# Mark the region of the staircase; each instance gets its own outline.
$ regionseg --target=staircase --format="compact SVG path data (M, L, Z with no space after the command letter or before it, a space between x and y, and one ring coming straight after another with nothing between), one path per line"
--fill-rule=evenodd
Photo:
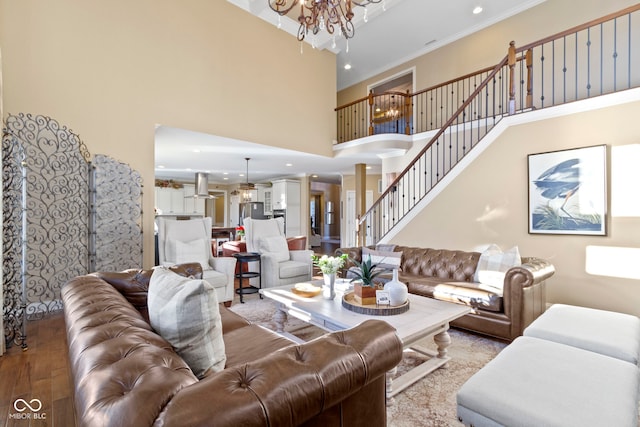
M373 94L337 109L338 141L343 142L378 133L403 133L416 136L429 135L428 141L416 156L387 188L366 213L358 218L358 244L374 244L384 239L394 227L401 227L408 217L427 196L443 186L443 180L460 167L469 154L496 126L506 116L520 114L634 88L640 85L640 9L639 4L521 47L511 42L506 56L494 66L412 94L395 93ZM373 106L394 106L394 129L384 126Z

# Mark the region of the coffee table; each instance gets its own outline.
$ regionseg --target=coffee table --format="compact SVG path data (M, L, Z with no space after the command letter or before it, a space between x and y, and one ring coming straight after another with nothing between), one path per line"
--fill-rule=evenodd
M395 328L405 350L409 349L431 357L430 359L405 373L392 382L391 378L396 373L395 369L387 375L387 393L388 403L398 393L440 367L445 367L450 358L447 354L447 348L452 341L448 332L450 322L470 312L471 308L463 305L441 301L425 297L409 294L410 309L402 314L387 316L378 316L355 313L342 306L342 298L345 292L349 292L346 281L337 279L335 300L324 299L322 295L308 298L293 294L291 285L261 289L260 294L277 302L277 309L274 315L274 320L278 333L292 337L299 342L300 340L284 331L288 314L329 332L348 329L356 326L366 320L371 319L383 320ZM420 341L432 338L436 345L437 352L420 345ZM322 281L311 281L317 286L321 286Z

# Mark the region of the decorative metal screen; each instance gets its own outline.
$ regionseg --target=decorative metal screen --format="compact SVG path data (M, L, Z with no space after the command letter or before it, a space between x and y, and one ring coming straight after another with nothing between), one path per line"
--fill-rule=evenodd
M3 185L2 191L3 200L3 303L4 336L7 344L13 343L26 346L24 339L26 334L24 320L26 312L26 292L23 288L21 267L23 244L22 222L23 208L23 185L22 178L24 151L13 135L4 132L2 139Z
M49 117L21 114L9 116L6 120L2 140L3 184L3 313L5 342L19 344L26 348L26 321L63 309L60 297L61 287L73 277L85 274L91 270L118 270L142 267L142 180L140 174L126 166L105 156L97 156L91 165L89 151L78 136Z
M130 268L139 268L142 264L143 241L142 236L142 179L139 173L125 164L102 155L95 155L92 167L92 199L91 204L92 216L91 233L92 248L90 262L90 271L119 271Z
M7 117L6 133L12 135L24 151L24 164L26 168L26 224L26 251L24 260L26 277L27 309L28 318L38 317L48 313L61 310L60 289L66 281L78 275L86 274L88 265L88 175L87 164L89 153L77 135L48 117L21 114Z

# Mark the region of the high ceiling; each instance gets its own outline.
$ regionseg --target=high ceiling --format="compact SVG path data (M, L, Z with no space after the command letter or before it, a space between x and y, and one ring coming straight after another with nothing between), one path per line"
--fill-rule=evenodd
M313 39L309 36L305 41L319 49L328 49L336 54L338 90L352 85L392 67L424 54L543 2L543 0L383 0L383 2L367 6L367 23L363 19L363 8L355 7L355 36L349 40L349 50L344 38L337 38L334 48L332 39L323 31ZM353 164L365 162L373 166L373 173L379 173L380 159L373 153L360 154L357 159L352 156L329 158L182 130L160 126L156 131L156 176L160 178L192 179L196 172L210 171L210 183L229 184L244 182L247 163L244 158L249 156L249 181L263 182L279 177L317 174L320 181L339 182L341 173L354 173ZM270 9L266 0L226 0L277 27L278 15ZM298 22L284 16L280 21L282 29L296 36L298 29ZM477 5L484 9L478 14L471 13ZM343 68L348 62L351 66L350 71Z

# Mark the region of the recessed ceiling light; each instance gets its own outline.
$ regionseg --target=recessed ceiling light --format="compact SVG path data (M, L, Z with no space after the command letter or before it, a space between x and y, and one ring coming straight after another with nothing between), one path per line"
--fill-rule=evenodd
M244 177L246 175L244 173L240 173L239 175L240 177Z
M476 6L473 10L473 14L478 14L482 12L483 10L484 9L480 6Z
M194 149L193 152L195 153L199 153L202 151L199 149Z
M228 172L223 172L223 175L228 175Z
M373 168L371 166L367 166L366 165L365 169L369 170Z
M159 169L163 169L166 167L163 165L158 165L157 168Z
M313 178L318 178L318 175L314 174L310 176Z
M223 180L228 180L229 178L228 177L224 177Z
M346 70L350 70L351 69L351 65L348 63L344 65L344 69Z
M292 163L286 163L287 168L288 167L291 167L292 165Z

